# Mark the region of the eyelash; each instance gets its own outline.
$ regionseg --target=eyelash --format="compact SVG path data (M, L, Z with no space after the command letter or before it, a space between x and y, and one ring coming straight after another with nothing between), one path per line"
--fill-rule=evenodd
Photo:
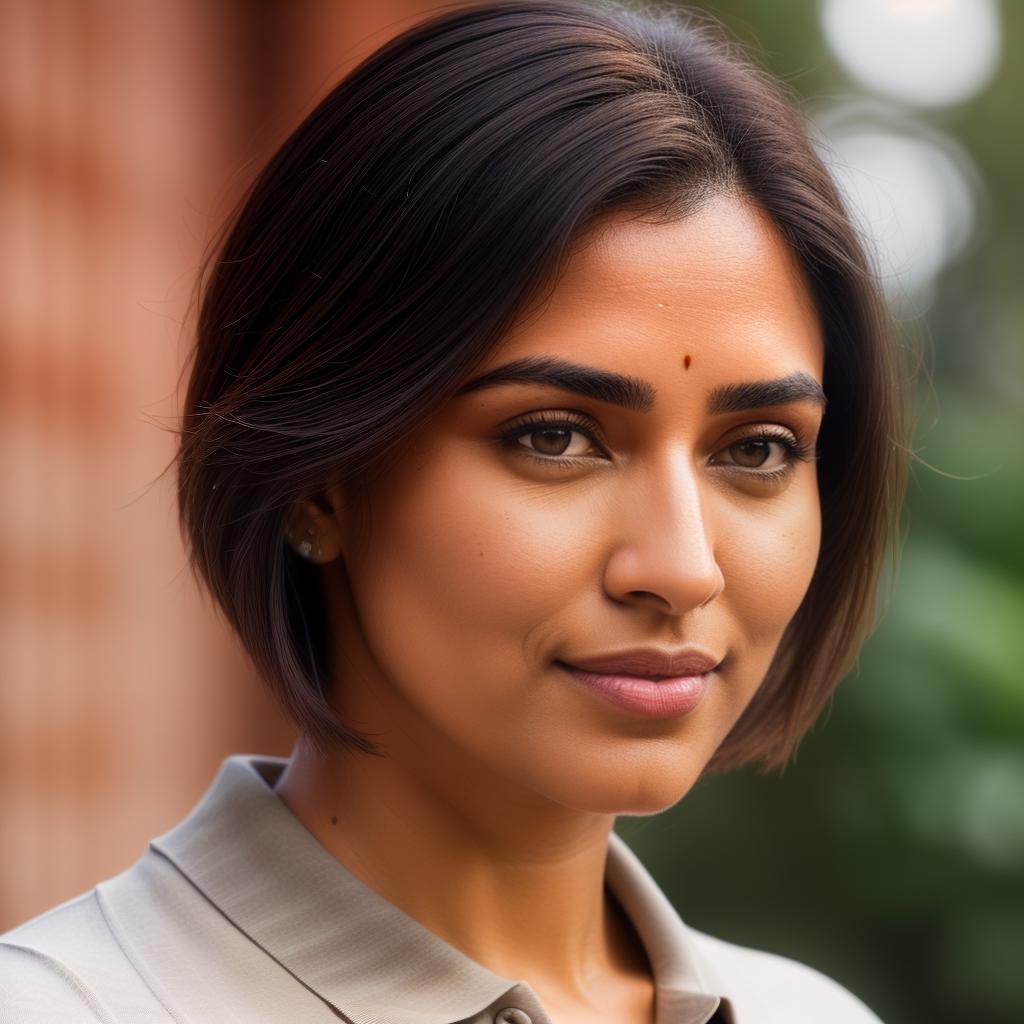
M535 453L518 443L518 439L544 428L562 428L584 434L597 446L603 448L589 419L578 414L567 412L556 418L534 414L513 424L498 436L498 441L503 445L536 462L568 466L582 465L590 461L590 457L572 456L546 456ZM736 466L730 467L743 473L771 483L779 482L791 473L798 461L816 461L818 457L814 446L793 438L789 435L766 427L760 427L753 433L733 441L727 448L751 442L774 442L781 445L786 453L786 460L783 466L767 472Z

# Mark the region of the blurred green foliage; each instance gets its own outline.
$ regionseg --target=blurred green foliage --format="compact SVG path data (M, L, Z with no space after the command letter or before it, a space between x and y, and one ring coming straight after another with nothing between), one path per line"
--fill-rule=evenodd
M1017 1024L1024 1019L1024 351L1024 294L1019 287L1024 145L1019 118L1024 89L1024 4L1004 3L1001 69L986 91L955 108L919 112L920 120L953 135L978 166L988 199L977 242L941 277L930 309L902 323L903 342L920 350L923 369L915 383L915 439L902 554L897 573L880 587L880 620L855 669L840 685L831 704L783 774L766 778L750 771L704 780L673 809L652 819L620 819L616 829L638 850L688 923L722 938L792 956L829 974L864 1000L888 1024ZM830 57L820 30L818 5L807 0L716 0L704 4L811 105L865 94Z

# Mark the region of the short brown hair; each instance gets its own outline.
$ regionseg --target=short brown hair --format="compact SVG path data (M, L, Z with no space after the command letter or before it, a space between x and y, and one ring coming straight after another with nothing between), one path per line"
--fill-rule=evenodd
M328 701L319 570L293 553L282 535L287 510L334 479L355 485L364 473L379 472L422 418L446 402L563 262L575 239L602 214L629 207L681 218L711 192L729 190L749 196L770 216L800 260L823 326L827 407L817 449L823 538L814 576L758 691L705 769L711 773L758 761L763 771L782 768L855 659L874 622L876 584L904 500L907 412L899 354L876 283L832 179L812 146L796 101L705 16L676 9L632 9L577 0L505 0L447 9L390 40L343 79L292 134L257 177L218 241L201 281L197 336L176 459L180 520L193 570L206 584L277 698L317 747L338 743L377 753L369 739L338 720Z

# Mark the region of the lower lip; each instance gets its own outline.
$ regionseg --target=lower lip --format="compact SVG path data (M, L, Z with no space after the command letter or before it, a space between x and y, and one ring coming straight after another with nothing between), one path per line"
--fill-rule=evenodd
M644 678L588 672L557 661L558 666L594 693L621 709L650 718L669 718L684 714L694 709L703 697L714 670L701 675L664 678L656 681Z

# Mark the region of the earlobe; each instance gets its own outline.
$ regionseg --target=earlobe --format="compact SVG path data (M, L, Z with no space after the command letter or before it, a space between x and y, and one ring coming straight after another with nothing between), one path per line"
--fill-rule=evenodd
M308 500L300 503L287 518L284 532L289 545L302 557L315 563L322 564L335 560L341 553L342 547L338 521L333 512L322 510L315 501Z
M292 530L286 530L286 536L291 547L300 555L310 561L320 561L322 557L322 547L316 534L312 527L307 527L303 534L298 534Z

